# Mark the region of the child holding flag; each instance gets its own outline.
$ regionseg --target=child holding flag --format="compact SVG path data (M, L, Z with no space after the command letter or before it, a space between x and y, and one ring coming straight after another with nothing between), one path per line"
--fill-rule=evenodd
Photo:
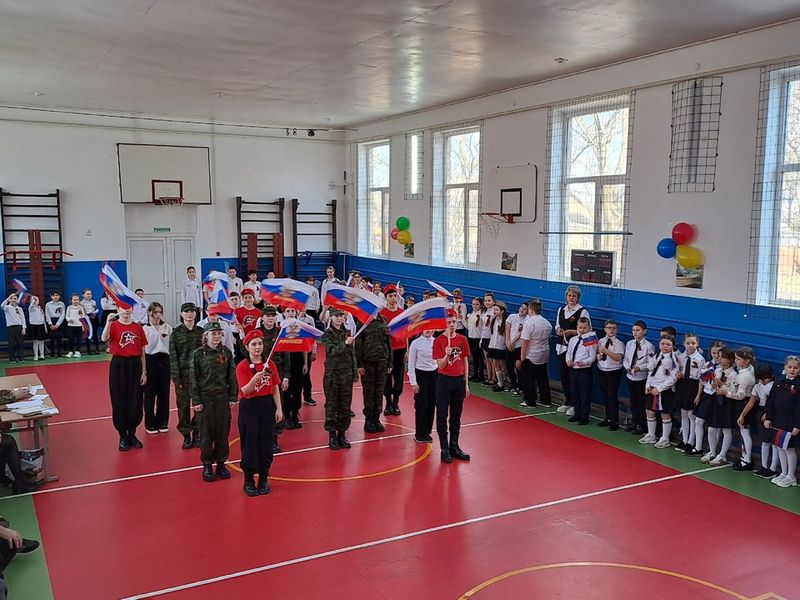
M720 352L724 347L724 343L720 341L713 341L709 349L711 359L702 369L699 374L699 383L694 405L694 425L688 448L684 452L687 457L703 456L704 425L710 414L711 405L714 400L714 392L713 383L719 363Z
M592 387L592 366L596 359L598 339L595 333L590 330L591 325L588 317L580 317L577 321L577 334L568 340L566 355L567 365L570 369L568 378L571 389L571 397L574 404L574 415L567 420L571 422L576 422L580 425L587 425L589 421Z
M302 405L301 401L304 377L308 370L308 352L304 348L296 350L292 348L286 353L288 357L288 387L284 396L284 406L286 413L285 429L298 429L303 427L299 419L299 411ZM292 307L285 307L284 312L284 325L283 329L287 329L284 335L288 333L292 326L291 321L297 319L297 310Z
M336 450L343 448L350 448L350 444L345 435L351 423L350 409L352 401L352 393L353 383L358 380L357 366L354 343L355 339L344 327L344 312L337 308L331 308L331 325L322 336L320 341L326 348L325 370L323 382L326 400L325 405L325 430L329 432L329 449Z
M362 333L356 340L356 353L358 372L361 377L363 393L363 413L365 417L364 431L368 433L377 433L385 430L379 419L382 409L382 397L384 392L387 375L392 370L391 361L392 357L391 338L385 317L379 313L372 321L365 325Z
M399 399L403 389L405 371L404 364L406 349L406 340L392 335L391 342L392 355L391 360L391 371L386 379L383 393L386 399L386 406L383 414L387 416L393 415L399 416L401 412L399 406ZM379 313L389 322L404 311L398 304L399 297L397 288L390 284L383 288L386 305Z
M784 364L785 378L775 382L768 396L764 426L767 430L773 429L773 445L778 454L781 467L781 474L773 477L771 481L779 487L786 488L796 486L797 455L796 450L800 433L800 374L800 357L791 355L786 357Z

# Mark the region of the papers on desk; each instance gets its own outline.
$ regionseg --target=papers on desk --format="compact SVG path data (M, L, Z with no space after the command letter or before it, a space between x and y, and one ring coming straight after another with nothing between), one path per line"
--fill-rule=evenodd
M44 394L34 396L29 400L10 403L6 405L9 410L18 414L24 417L37 415L41 414L46 415L51 415L58 414L58 410L54 407L50 407L45 405L44 401L48 396Z

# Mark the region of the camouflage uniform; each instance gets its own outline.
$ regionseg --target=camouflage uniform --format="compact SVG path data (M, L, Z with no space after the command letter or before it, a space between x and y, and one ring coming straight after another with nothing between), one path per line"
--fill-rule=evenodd
M380 315L370 322L355 341L357 367L365 369L362 378L364 413L366 420L365 430L374 429L382 411L382 400L384 388L392 354L389 330L385 318Z
M202 340L203 332L202 328L196 325L190 330L183 323L174 329L169 343L170 357L170 374L175 386L176 401L178 412L178 422L177 429L184 437L191 434L196 436L198 432L197 422L190 410L191 372L191 365L193 352L202 346Z
M205 465L224 463L229 458L229 446L228 439L230 431L231 415L229 403L236 402L238 395L238 386L232 352L221 343L216 349L204 345L192 354L191 383L191 401L193 406L203 404L203 412L196 413L200 434L201 462Z
M344 340L351 335L344 327L337 329L333 325L322 334L320 341L326 348L325 368L323 386L326 399L325 408L325 430L331 433L343 433L349 428L351 420L350 411L353 383L357 380L356 359L354 345L347 345Z
M12 390L0 390L0 405L5 405L16 401L14 393Z

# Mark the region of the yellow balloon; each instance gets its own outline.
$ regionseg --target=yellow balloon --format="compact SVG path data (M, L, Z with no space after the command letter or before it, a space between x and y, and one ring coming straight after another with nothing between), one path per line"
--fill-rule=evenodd
M397 242L401 244L401 245L405 245L411 243L413 238L411 232L407 230L399 232L397 236Z
M685 245L678 245L676 251L676 258L678 263L685 268L695 268L704 264L704 258L703 254L699 249Z

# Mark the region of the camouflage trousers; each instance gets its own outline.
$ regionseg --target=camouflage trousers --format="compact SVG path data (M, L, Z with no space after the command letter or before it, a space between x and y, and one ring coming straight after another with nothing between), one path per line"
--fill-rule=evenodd
M229 438L231 422L231 411L227 401L203 400L203 411L195 414L198 423L200 436L200 454L201 462L205 465L227 461L229 454Z
M363 413L368 420L380 417L382 410L382 404L384 388L387 376L387 370L389 366L388 361L367 361L363 362L364 374L362 377L363 397Z
M331 432L343 432L349 428L351 421L350 413L352 400L353 381L354 377L352 369L334 369L326 370L324 374L323 385L325 396L325 417L324 430Z

